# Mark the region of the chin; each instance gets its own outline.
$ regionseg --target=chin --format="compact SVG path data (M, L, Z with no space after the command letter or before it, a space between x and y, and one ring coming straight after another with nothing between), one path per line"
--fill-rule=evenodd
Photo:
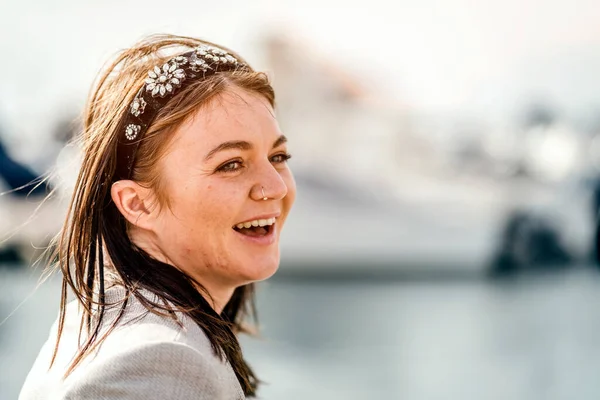
M269 278L275 274L279 267L280 260L278 256L271 258L267 259L263 258L256 260L251 264L244 265L241 271L242 279L248 283L261 281L265 280Z

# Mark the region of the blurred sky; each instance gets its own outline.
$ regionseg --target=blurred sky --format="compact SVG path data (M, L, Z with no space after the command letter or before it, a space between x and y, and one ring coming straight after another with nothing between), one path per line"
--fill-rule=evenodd
M146 33L167 32L194 35L225 44L241 52L251 61L260 62L254 45L264 30L279 31L314 46L317 52L338 62L391 101L433 113L465 113L504 118L530 102L545 101L562 109L580 112L600 106L600 22L600 5L597 0L505 0L483 1L452 0L346 1L329 0L189 1L147 1L2 0L0 18L0 123L15 135L38 136L57 115L74 102L82 102L96 73L106 59L118 49L130 45Z

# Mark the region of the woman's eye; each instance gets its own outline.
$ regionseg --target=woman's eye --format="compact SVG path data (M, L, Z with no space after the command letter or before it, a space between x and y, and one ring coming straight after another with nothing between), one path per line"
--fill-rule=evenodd
M242 162L240 161L231 161L221 166L216 170L219 172L230 172L237 171L238 169L242 168Z
M283 163L290 159L291 158L291 154L285 153L281 154L278 154L271 157L271 162L278 163Z

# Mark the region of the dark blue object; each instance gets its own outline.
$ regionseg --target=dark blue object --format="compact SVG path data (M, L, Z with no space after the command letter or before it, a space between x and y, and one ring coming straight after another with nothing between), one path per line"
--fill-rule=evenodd
M4 180L12 191L12 193L18 196L37 195L44 195L47 191L47 184L42 184L36 187L36 180L38 177L28 168L12 159L8 154L0 140L0 178Z

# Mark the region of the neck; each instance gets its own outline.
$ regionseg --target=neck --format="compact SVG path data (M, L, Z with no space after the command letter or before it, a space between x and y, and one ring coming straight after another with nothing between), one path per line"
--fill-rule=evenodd
M233 295L234 289L227 289L219 291L217 290L211 289L205 286L206 291L211 294L207 296L206 292L199 288L197 288L198 290L203 296L211 306L216 313L220 315L227 304Z

